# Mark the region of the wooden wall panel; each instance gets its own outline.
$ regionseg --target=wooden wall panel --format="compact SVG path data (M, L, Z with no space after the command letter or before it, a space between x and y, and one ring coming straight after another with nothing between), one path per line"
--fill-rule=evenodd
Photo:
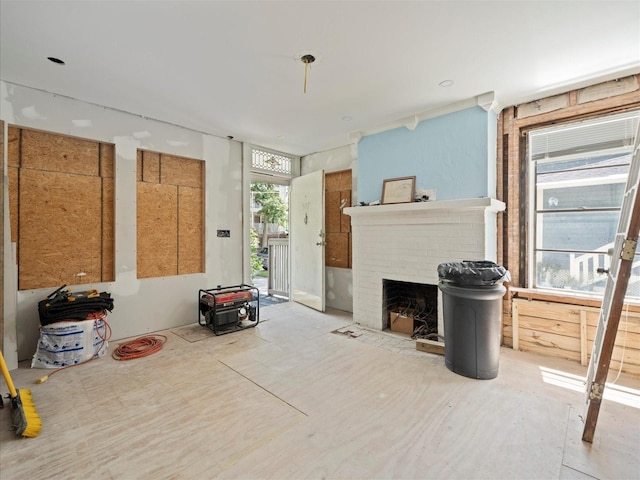
M341 193L338 191L325 191L325 228L327 233L341 233L341 216L340 203Z
M505 339L517 335L519 349L562 358L572 359L587 365L591 352L600 310L598 307L513 298L514 313L517 309L518 326L510 325L503 326ZM640 312L623 310L621 320L616 338L613 359L610 369L617 370L622 362L622 370L629 373L640 373Z
M7 138L8 157L7 161L8 181L9 208L10 214L10 236L12 244L18 242L18 200L19 182L18 177L20 161L20 137L21 133L19 128L8 126L8 140Z
M343 214L343 208L351 206L352 186L352 170L345 170L325 174L325 221L326 239L325 262L326 266L346 268L351 268L351 235L350 216Z
M621 79L617 79L591 86L586 87L581 89L576 92L576 104L582 104L618 96L638 91L640 88L640 83L638 77L634 76L630 76Z
M160 154L158 153L146 151L142 151L142 181L152 183L160 183Z
M198 188L202 188L203 184L204 162L199 160L194 160L181 157L177 157L169 155L162 155L161 158L160 182L163 184L168 184Z
M7 142L8 154L7 165L11 167L20 167L20 137L21 133L19 128L10 126L8 128L8 137Z
M176 186L138 182L137 188L137 278L146 278L173 275L177 275L178 249L177 220L178 194Z
M104 178L114 178L115 158L115 146L111 144L100 144L100 176Z
M620 328L616 336L615 340L614 345L640 351L640 334L628 331L626 331L622 328ZM595 337L596 327L587 326L587 338L588 342L592 343Z
M55 134L9 127L10 136L9 155L11 166L8 171L9 182L11 241L17 243L19 289L45 288L114 279L113 186L114 164L114 146ZM105 209L102 202L104 193L111 196ZM104 191L100 174L110 181ZM103 227L106 223L108 230L103 239Z
M199 273L204 271L204 229L203 193L201 188L178 187L179 200L178 217L178 274L184 274Z
M351 217L343 213L343 209L351 206L351 201L352 193L351 189L347 190L340 191L340 213L341 221L340 232L351 232Z
M21 153L21 167L25 168L97 176L99 175L99 144L96 142L31 130L22 130Z
M625 331L636 334L640 334L640 313L631 311L627 311L627 306L625 306L622 311L619 326L619 334L623 336ZM596 327L599 319L599 309L591 308L587 310L587 325L590 327Z
M567 322L580 324L580 307L575 305L571 305L549 302L537 301L527 302L519 301L518 306L520 317L527 316L543 318L546 320L554 320L558 322Z
M142 161L143 155L143 151L141 150L137 150L137 157L136 162L137 160L136 173L136 181L140 183L143 179L143 165Z
M326 236L325 262L326 266L348 268L349 266L349 233L327 233Z
M115 281L115 202L114 179L110 178L103 178L102 182L102 271L101 278L103 282L111 281Z
M18 213L19 201L18 197L19 187L19 169L16 167L8 167L9 197L10 223L10 227L11 243L17 243L18 239Z
M23 168L20 172L19 213L19 286L21 290L101 281L101 227L100 223L101 201L101 183L99 177L94 177L56 172L45 172ZM92 218L99 221L91 223ZM80 277L79 273L86 274Z
M327 173L325 177L325 191L335 191L352 190L352 174L351 170L344 170L342 171Z
M144 182L138 184L138 217L143 223L138 223L138 278L204 272L204 218L203 185L204 162L180 157L138 150L138 179ZM162 226L162 238L147 238L152 233L144 224L145 218L155 218ZM157 241L163 242L161 252L156 247ZM163 207L171 209L163 214ZM164 195L172 197L163 200Z

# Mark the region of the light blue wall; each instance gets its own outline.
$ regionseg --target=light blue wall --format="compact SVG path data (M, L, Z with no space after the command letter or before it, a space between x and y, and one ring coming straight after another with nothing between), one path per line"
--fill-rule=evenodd
M495 196L495 163L496 115L478 106L420 122L412 132L404 127L364 137L358 143L358 201L371 202L380 199L384 179L416 175L416 189L436 189L436 200L444 200Z

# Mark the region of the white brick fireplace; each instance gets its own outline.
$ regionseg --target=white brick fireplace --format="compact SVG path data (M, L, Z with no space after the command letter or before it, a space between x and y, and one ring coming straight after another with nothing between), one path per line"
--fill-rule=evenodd
M467 260L497 260L497 214L505 209L505 203L491 198L452 200L344 208L344 213L351 216L352 234L353 302L353 318L355 322L381 331L389 326L383 310L383 279L434 285L438 284L437 268L440 263ZM438 333L443 335L440 293L438 291Z

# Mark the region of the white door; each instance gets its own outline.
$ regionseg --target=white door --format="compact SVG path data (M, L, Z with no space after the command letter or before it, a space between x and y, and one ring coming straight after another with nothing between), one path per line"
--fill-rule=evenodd
M291 280L292 300L320 311L325 311L325 268L324 213L324 171L322 170L292 179L290 201L290 236Z

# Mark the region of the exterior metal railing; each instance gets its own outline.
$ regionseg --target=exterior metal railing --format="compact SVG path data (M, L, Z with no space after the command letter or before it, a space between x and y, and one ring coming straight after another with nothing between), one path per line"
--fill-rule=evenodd
M269 260L268 258L268 295L275 295L289 298L290 285L289 272L289 238L270 238L268 241Z

